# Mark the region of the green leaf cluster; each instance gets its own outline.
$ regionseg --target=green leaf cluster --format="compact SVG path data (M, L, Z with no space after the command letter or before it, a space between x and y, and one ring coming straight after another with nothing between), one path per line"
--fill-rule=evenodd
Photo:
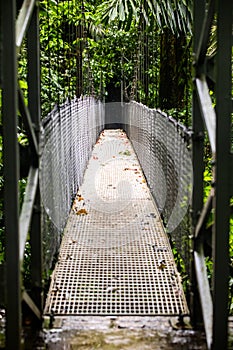
M106 0L99 7L99 12L102 16L102 20L104 23L118 21L119 23L119 28L129 28L134 18L137 22L143 18L148 26L156 22L160 29L167 27L171 29L173 33L186 32L191 32L192 10L192 1L181 0L183 1L165 0L160 1L154 0L143 0L145 1L137 0Z

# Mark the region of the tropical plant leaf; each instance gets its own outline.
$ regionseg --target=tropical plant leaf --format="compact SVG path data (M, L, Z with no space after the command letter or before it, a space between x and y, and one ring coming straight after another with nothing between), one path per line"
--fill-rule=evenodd
M192 18L191 11L192 0L184 0L180 1L172 0L143 0L145 1L137 0L117 0L111 1L109 0L102 3L98 8L98 13L105 22L111 22L118 19L121 28L129 28L133 20L140 21L140 10L147 25L154 23L162 29L167 27L175 34L191 32L191 22Z
M124 21L123 22L125 21L125 16L126 14L123 2L121 1L123 0L120 0L119 3L119 17L120 21Z

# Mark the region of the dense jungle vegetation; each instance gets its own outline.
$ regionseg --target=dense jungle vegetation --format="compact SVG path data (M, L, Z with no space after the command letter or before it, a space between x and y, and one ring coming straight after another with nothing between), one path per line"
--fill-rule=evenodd
M71 98L76 95L94 94L98 98L103 99L108 102L122 100L126 102L133 98L153 108L160 108L167 112L190 128L191 126L192 72L192 0L175 1L171 0L152 1L148 0L122 0L106 1L96 0L70 1L40 0L40 7L41 73L41 91L42 119L53 108L55 104L64 102L66 98ZM0 137L0 264L4 259L3 169L2 148L2 135ZM25 44L19 58L19 83L27 99L27 67L26 63L27 51ZM204 182L204 200L206 199L211 188L212 179L211 168L211 160L208 143L206 140ZM26 156L28 142L22 122L19 115L18 136L20 155ZM25 170L22 165L19 186L20 201L22 200L27 179ZM229 263L233 271L233 216L230 223L230 258ZM215 28L213 27L210 41L209 54L213 54L216 46L215 37ZM230 289L229 308L233 313L233 272L229 284ZM207 256L206 261L210 279L212 272L212 260ZM209 219L207 230L213 225L212 215ZM26 253L30 261L30 248ZM211 91L214 105L214 92ZM2 131L2 117L0 123L0 128Z

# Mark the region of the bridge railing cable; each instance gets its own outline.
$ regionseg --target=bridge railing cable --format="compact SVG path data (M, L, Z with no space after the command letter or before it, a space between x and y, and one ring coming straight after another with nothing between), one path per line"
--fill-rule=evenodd
M189 214L189 208L191 200L192 190L192 170L191 151L190 147L191 141L191 134L189 130L174 119L159 110L149 108L137 102L132 102L125 105L125 112L124 121L127 132L135 150L145 175L152 194L163 219L168 234L169 234L185 264L188 274L190 269L190 265Z
M93 147L100 132L103 128L103 123L104 114L102 104L91 97L86 97L82 98L75 98L70 101L68 100L59 107L57 105L54 109L43 121L42 134L42 155L40 169L40 173L41 193L43 209L43 215L44 271L51 269L55 254L56 254L60 245L62 233L64 227L74 198L81 183L85 169Z

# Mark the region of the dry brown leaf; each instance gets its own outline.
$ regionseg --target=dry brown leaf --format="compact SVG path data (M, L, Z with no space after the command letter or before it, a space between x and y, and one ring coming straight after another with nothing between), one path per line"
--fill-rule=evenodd
M166 268L167 267L166 263L164 259L160 260L159 260L158 264L158 268L162 270Z
M76 214L79 215L87 215L88 213L86 209L81 209L77 211Z

